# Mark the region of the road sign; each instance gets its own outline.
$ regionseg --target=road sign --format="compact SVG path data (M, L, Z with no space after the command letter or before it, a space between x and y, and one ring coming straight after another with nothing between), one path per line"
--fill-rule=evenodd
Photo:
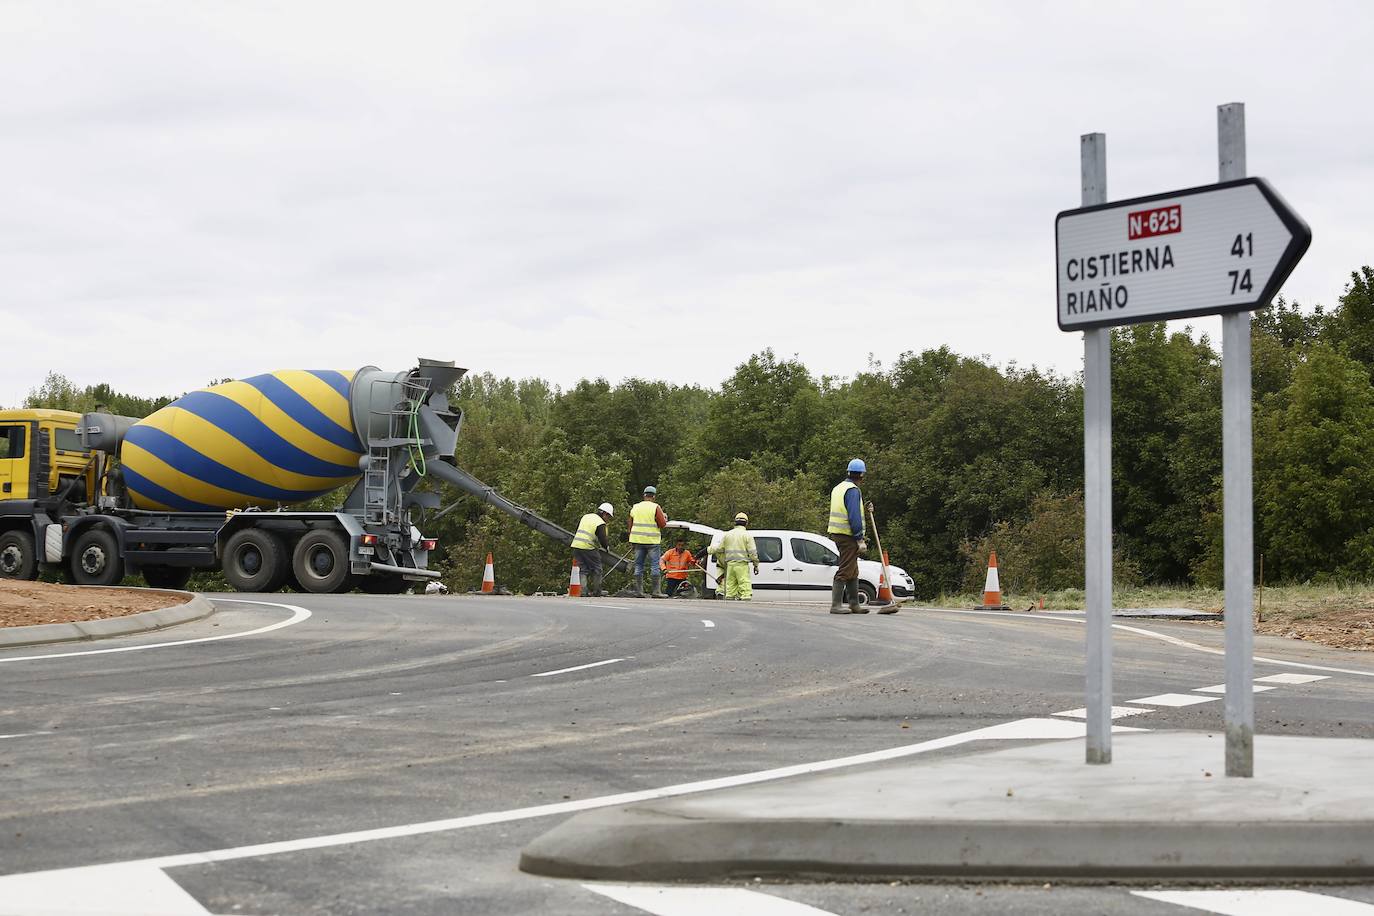
M1056 219L1058 325L1066 331L1218 313L1247 311L1266 306L1307 250L1312 238L1309 227L1262 178L1244 179L1060 212Z

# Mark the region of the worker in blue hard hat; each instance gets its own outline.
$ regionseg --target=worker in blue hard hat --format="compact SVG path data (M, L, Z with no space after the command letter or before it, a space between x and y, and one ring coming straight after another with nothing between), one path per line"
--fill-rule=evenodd
M667 525L667 518L660 506L656 503L656 486L645 486L642 500L631 508L628 523L628 539L635 551L631 596L644 597L642 576L647 565L653 578L652 598L667 598L662 589L662 574L660 570L662 531Z
M859 604L858 573L858 556L866 551L862 496L859 486L866 472L866 465L862 459L855 458L849 462L846 478L834 487L831 494L827 532L839 549L839 562L832 585L832 602L830 614L861 614L869 612Z

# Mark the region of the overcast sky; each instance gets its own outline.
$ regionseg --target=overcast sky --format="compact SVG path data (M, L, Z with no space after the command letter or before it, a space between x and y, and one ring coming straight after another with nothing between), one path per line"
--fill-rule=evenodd
M1335 304L1352 269L1374 260L1374 5L1362 2L1104 3L751 2L481 3L0 2L0 405L14 405L51 370L141 394L168 394L276 368L408 367L419 354L502 375L543 377L566 387L587 376L647 377L717 386L741 360L766 347L801 358L816 374L846 375L932 346L1071 374L1081 369L1082 335L1061 333L1055 324L1053 216L1079 204L1079 134L1106 132L1110 197L1124 198L1216 181L1216 105L1246 102L1250 174L1268 177L1313 229L1314 243L1283 292L1304 304Z

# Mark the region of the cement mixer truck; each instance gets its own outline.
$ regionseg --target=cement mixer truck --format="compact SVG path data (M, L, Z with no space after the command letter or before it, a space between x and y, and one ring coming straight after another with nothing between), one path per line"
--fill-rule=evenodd
M447 391L466 371L449 362L421 359L415 369L390 373L371 366L352 372L288 369L193 391L145 418L39 409L0 411L0 577L33 579L44 564L60 567L75 584L114 585L136 571L153 587L183 588L193 571L221 569L228 584L239 591L272 592L290 584L314 594L358 589L375 593L398 593L441 574L428 568L429 554L438 546L412 522L412 511L437 508L441 494L416 488L426 477L450 483L561 543L570 544L572 533L500 495L452 463L463 414L447 400ZM323 511L299 506L353 483L339 506Z

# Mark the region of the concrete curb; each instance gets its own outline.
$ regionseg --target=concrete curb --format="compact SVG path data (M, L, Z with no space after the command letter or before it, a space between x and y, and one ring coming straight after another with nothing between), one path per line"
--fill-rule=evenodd
M530 843L522 852L519 868L528 873L581 880L712 881L753 876L849 880L906 878L1086 881L1153 880L1346 880L1374 875L1370 827L1366 824L1315 822L1267 825L1259 837L1254 822L1195 824L1130 824L1112 821L1017 824L994 821L910 822L846 820L779 819L765 823L747 819L693 819L650 809L628 807L581 814Z
M129 615L87 621L4 628L0 629L0 648L18 647L71 641L100 639L160 629L205 618L215 611L213 604L203 595L183 591L160 589L139 589L146 592L186 599L182 604ZM87 586L76 586L94 591L104 591L107 587Z
M1367 880L1374 875L1374 789L1366 778L1374 740L1258 735L1256 754L1265 771L1253 779L1227 779L1210 771L1222 758L1222 738L1215 733L1141 732L1117 736L1118 758L1110 768L1084 765L1082 740L1057 741L802 776L583 812L532 841L521 854L520 869L540 875L588 880L707 881L756 876L851 880L909 878L950 880L1159 881Z

